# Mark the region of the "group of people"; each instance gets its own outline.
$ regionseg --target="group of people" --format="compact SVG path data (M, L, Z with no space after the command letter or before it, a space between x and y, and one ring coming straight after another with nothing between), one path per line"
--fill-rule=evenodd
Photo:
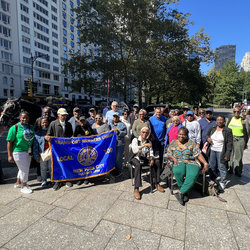
M51 161L43 161L40 155L48 149L51 137L75 137L96 135L111 130L115 131L117 136L115 169L112 174L117 177L122 174L123 167L128 163L134 164L135 172L134 198L140 199L141 195L139 189L142 185L141 176L141 167L145 164L152 166L153 183L155 188L160 192L165 192L164 188L160 184L160 175L163 168L163 160L164 154L173 161L173 170L180 192L174 195L183 206L188 200L188 192L194 184L200 171L209 171L212 180L219 179L219 188L223 191L227 182L227 171L241 177L243 165L242 160L244 150L247 146L249 130L249 123L240 116L240 107L234 108L234 115L226 121L225 117L221 115L213 118L213 108L201 109L196 107L192 110L187 106L183 106L183 114L179 115L179 110L169 110L156 107L153 116L148 117L145 109L139 109L139 105L135 104L131 113L127 110L118 111L118 103L114 101L111 105L111 109L104 114L97 113L93 107L89 111L89 119L82 115L79 107L73 108L73 116L68 120L68 112L63 107L57 110L57 119L51 116L51 111L49 107L44 107L42 117L38 118L34 126L29 125L29 114L23 110L20 115L20 121L9 129L7 140L8 158L9 162L15 162L19 170L15 188L21 188L22 193L33 193L27 184L30 164L32 156L39 165L42 181L41 185L43 189L48 186L47 175L50 171ZM54 190L58 190L63 185L70 187L74 184L70 182L56 182L53 186ZM77 184L82 184L81 180Z

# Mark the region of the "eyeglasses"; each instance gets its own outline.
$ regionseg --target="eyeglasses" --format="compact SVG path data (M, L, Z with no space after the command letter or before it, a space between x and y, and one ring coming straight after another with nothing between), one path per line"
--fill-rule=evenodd
M240 111L232 111L235 113L240 113Z
M199 112L199 114L205 114L205 112Z
M118 105L111 105L114 107L118 107Z
M102 120L102 117L96 117L95 120Z

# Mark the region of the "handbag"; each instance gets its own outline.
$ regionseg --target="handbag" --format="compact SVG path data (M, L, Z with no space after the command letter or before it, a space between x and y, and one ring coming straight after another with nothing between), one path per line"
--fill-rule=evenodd
M210 145L208 142L205 142L204 147L203 145L202 152L205 154L207 154L208 149Z
M51 159L51 152L50 148L47 148L44 152L40 153L41 158L43 161L47 161Z

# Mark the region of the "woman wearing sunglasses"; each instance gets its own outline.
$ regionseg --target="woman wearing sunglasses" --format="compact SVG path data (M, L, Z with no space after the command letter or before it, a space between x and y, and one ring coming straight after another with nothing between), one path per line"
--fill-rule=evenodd
M99 134L110 130L109 125L103 122L103 119L102 114L98 114L100 113L96 114L95 118L95 122L92 126L93 131L94 129L95 134Z

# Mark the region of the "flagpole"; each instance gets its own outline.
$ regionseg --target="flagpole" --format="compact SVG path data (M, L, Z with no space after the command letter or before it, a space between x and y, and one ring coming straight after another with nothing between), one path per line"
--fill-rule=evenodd
M109 77L108 79L107 92L107 106L109 106L109 90L110 84L109 86L110 82L109 84Z

